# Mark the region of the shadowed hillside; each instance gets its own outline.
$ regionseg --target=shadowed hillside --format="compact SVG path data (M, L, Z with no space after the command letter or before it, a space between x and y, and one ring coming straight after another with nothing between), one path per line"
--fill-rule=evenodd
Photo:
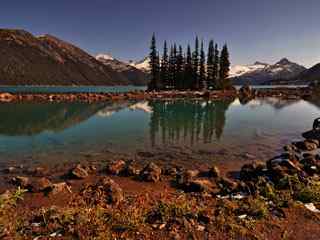
M90 55L79 48L71 44L49 35L37 37L23 30L12 30L0 29L0 85L134 85L132 84L142 85L146 83L146 79L141 74L139 79L133 79L125 73L116 71L110 67L103 64Z

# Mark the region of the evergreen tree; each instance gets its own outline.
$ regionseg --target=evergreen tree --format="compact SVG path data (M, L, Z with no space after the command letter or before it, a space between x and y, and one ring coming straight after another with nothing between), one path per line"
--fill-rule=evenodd
M184 78L183 80L184 75L183 70L184 72L184 60L182 47L180 44L179 49L177 55L177 73L177 89L181 89L180 90L184 88L183 83Z
M193 84L192 88L195 89L199 89L199 76L198 78L199 70L199 42L198 37L196 37L195 44L195 48L192 56L192 60L193 76Z
M191 89L193 86L193 72L192 61L192 57L190 45L188 45L187 50L187 54L186 56L184 73L185 79L185 84L184 88L187 89Z
M206 60L205 58L204 45L202 40L201 42L200 55L199 78L199 89L203 89L206 81L206 77L205 60Z
M173 47L173 69L172 67L173 71L173 85L174 89L177 89L177 83L178 85L177 80L177 49L176 42Z
M228 51L227 45L225 44L222 49L220 59L220 70L219 72L221 84L221 88L224 89L225 89L231 86L231 83L229 79L228 79L230 68L229 52Z
M214 43L212 39L209 43L207 59L207 88L212 88L214 84L214 81L216 77L214 71L214 55L215 57L214 50Z
M163 54L161 62L161 68L160 75L161 81L165 87L170 85L169 67L168 51L167 47L167 43L165 40L164 45Z
M156 41L155 34L153 34L151 42L150 51L150 56L149 54L150 60L151 78L151 79L148 86L148 90L159 90L163 87L162 86L160 79L159 70L160 72L160 67L159 58L156 46Z
M169 76L170 88L175 88L176 70L176 53L174 46L171 46L170 50L169 65L169 74L168 74Z
M219 73L219 67L220 61L218 45L216 44L215 43L214 55L213 72L213 86L215 89L219 89L220 88Z

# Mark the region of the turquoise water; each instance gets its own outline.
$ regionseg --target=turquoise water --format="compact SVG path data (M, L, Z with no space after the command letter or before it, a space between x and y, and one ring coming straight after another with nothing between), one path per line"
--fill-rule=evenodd
M80 93L82 92L87 93L116 92L120 93L121 92L125 92L137 90L146 90L147 86L112 86L114 87L106 86L0 86L0 92L23 93L71 93L69 92L76 93ZM305 85L276 85L266 86L261 85L257 86L251 86L256 89L273 88L279 88L283 87L288 88L296 88L305 87ZM241 86L236 86L237 89L241 88Z
M112 86L114 87L106 86L52 86L0 86L0 92L21 93L71 93L69 92L76 93L97 93L114 92L118 92L118 93L131 91L138 90L146 90L146 86Z
M254 100L242 106L239 100L229 101L161 101L87 104L83 103L8 103L0 104L0 163L13 160L20 161L27 159L38 159L38 161L46 161L46 156L72 156L69 161L76 160L80 154L101 152L108 150L118 152L134 152L138 150L167 149L175 146L185 149L200 149L208 151L227 151L233 154L243 154L248 153L263 157L278 151L281 146L294 139L300 138L301 133L310 129L314 119L320 116L319 104L301 100L297 101L287 101L270 98L262 100Z

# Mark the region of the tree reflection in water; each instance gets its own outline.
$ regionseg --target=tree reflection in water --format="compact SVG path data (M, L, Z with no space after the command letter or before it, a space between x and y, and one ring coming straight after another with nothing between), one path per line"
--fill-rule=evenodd
M188 143L192 146L196 143L203 141L203 143L209 143L216 139L220 139L222 135L226 120L226 112L233 100L215 101L201 101L179 100L174 101L151 101L149 104L153 110L150 121L150 137L152 146L156 145L157 141L161 141L164 144L172 144L181 142Z

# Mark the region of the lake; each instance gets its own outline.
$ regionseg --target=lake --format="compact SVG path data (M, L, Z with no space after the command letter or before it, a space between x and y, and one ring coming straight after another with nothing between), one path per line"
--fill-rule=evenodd
M108 92L117 93L132 91L139 90L145 90L148 88L145 86L89 86L0 86L0 92L21 93L71 93L69 92L76 93L104 93ZM298 88L307 87L304 85L259 85L255 86L250 86L255 89L274 88ZM239 90L242 86L234 86Z
M265 160L280 151L281 147L292 140L301 138L301 133L310 129L314 119L320 116L319 104L300 100L283 100L271 98L254 100L244 104L237 99L233 101L206 101L184 100L137 102L101 103L0 103L0 164L4 166L9 163L56 163L60 161L77 161L85 155L111 151L119 153L134 153L138 151L166 150L175 148L179 148L181 152L190 150L212 154L214 158L219 155L219 160L231 163L236 159L257 158Z

